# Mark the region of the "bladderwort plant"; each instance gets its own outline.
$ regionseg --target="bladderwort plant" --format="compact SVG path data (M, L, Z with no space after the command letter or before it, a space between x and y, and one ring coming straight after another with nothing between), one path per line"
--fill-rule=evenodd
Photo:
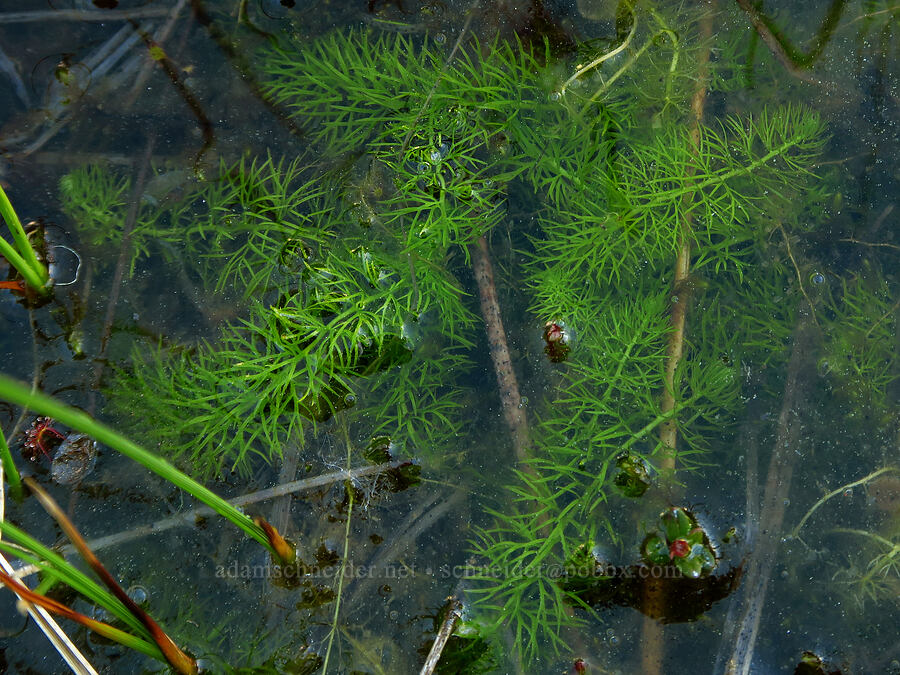
M663 454L674 455L680 473L699 466L726 442L741 404L741 360L778 364L797 309L782 297L795 272L788 256L771 242L820 220L822 189L816 185L816 162L827 137L820 117L803 107L772 102L740 116L700 121L695 140L686 123L701 48L695 18L648 7L629 10L618 44L596 55L591 69L559 66L548 48L540 54L499 40L466 41L451 62L436 43L356 29L301 43L285 40L258 55L266 92L298 121L327 160L322 167L266 158L222 165L217 175L170 204L144 205L135 230L135 251L155 250L183 261L200 288L231 290L249 301L242 318L225 324L210 341L174 349L137 347L133 366L119 372L108 393L121 420L161 444L200 477L249 472L306 447L336 415L355 438L384 433L434 464L478 441L470 430L465 377L482 357L469 273L469 248L480 236L507 232L522 263L509 267L502 282L521 289L529 311L511 327L526 345L528 325L563 324L573 339L564 363L532 366L532 445L526 469L514 472L472 538L472 554L491 569L521 570L521 574L473 576L468 591L480 626L493 637L507 625L527 662L567 645L567 630L590 617L590 609L541 572L589 542L605 542L627 554L621 523L610 514L625 507L613 487L617 457L626 452L645 463L659 481ZM692 308L684 356L675 371L672 409L662 409L671 307L679 301ZM93 170L62 184L70 213L86 212L93 180L121 186L121 178ZM673 289L672 270L681 249L689 248L691 274ZM659 441L660 428L672 423L680 441L674 454ZM506 227L513 209L526 213L520 232ZM712 70L709 87L727 89L724 70Z

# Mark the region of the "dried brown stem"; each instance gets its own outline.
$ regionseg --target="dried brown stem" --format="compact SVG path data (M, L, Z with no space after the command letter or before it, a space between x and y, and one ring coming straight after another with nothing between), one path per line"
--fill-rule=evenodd
M673 287L673 299L670 314L672 329L669 339L665 372L665 385L661 405L661 412L668 415L674 410L676 402L676 391L675 374L683 355L686 312L690 294L688 293L691 255L692 219L690 204L694 197L689 193L685 198L685 216L680 225L680 242L674 270ZM709 62L709 49L704 49L698 57L698 84L691 101L693 120L690 137L694 155L699 152L701 128L706 103ZM660 427L660 440L665 454L660 468L665 471L674 472L677 449L677 420L672 416ZM709 42L713 29L712 7L701 23L701 40ZM689 175L694 173L689 168Z
M798 448L801 429L800 413L808 388L808 380L802 377L810 365L813 339L813 325L809 308L802 309L794 334L794 340L786 378L775 443L770 461L760 513L760 529L755 548L750 558L744 582L745 603L731 655L725 673L745 675L749 672L769 579L776 560L782 529L787 496L789 491L795 459L799 454Z
M178 672L194 675L199 671L195 660L180 649L153 619L127 594L94 554L73 524L52 498L32 478L28 477L24 479L31 491L38 499L47 512L54 518L86 562L106 586L145 627L165 656L170 665Z
M452 596L448 599L446 616L437 635L423 667L420 672L420 675L432 675L439 662L442 653L453 632L455 626L461 615L462 605L458 598Z
M479 292L482 316L484 320L490 354L494 367L500 391L502 414L512 434L513 447L518 461L522 462L527 458L529 443L529 430L516 377L511 361L494 282L493 274L488 252L487 242L482 235L476 242L472 250L472 261L474 273Z

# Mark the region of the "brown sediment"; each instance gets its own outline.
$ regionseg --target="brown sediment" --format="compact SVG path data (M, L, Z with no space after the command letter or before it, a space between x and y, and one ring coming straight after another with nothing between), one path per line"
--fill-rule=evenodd
M494 282L486 239L481 235L471 250L473 270L479 293L482 316L484 320L490 354L497 378L503 417L512 434L512 440L516 458L521 462L527 458L529 442L529 430L516 377L511 361Z

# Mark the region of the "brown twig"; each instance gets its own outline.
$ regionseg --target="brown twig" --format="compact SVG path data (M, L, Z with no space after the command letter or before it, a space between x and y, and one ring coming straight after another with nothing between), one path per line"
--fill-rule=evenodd
M518 461L522 462L527 458L529 443L529 431L521 396L510 356L495 287L492 269L485 237L480 236L471 250L474 275L478 287L482 316L484 320L490 354L497 378L503 416L512 434L513 447Z
M145 151L139 161L137 177L131 193L131 201L124 225L120 250L107 302L107 309L100 341L100 347L95 369L94 380L89 396L88 413L95 414L96 392L99 388L104 368L104 357L112 331L119 295L130 250L131 233L136 223L149 170L154 142L152 136L148 141Z
M442 653L452 634L456 624L461 616L462 605L459 599L455 596L451 596L446 603L447 609L446 616L436 637L426 660L420 672L420 675L432 675L439 662Z
M689 297L688 289L690 268L692 229L691 202L695 197L689 192L685 197L685 217L679 225L680 230L678 252L674 268L673 289L673 301L670 314L671 332L669 338L665 371L665 387L660 408L663 414L669 414L675 409L676 399L675 374L683 355L686 311ZM693 120L690 136L694 157L699 153L701 127L705 109L709 64L709 49L704 49L698 57L698 84L691 101ZM660 427L660 440L665 454L661 466L663 470L674 471L677 446L677 421L672 417ZM701 41L709 42L712 34L712 7L701 23ZM696 171L693 167L688 167L688 178Z
M801 430L800 412L809 385L808 378L803 377L811 359L813 336L813 325L809 308L802 308L795 328L793 345L788 366L774 447L770 461L760 513L760 525L755 548L749 560L744 583L745 606L734 642L734 647L725 672L731 675L745 675L749 672L769 579L776 560L795 459L799 454L798 448Z
M179 69L158 42L146 31L137 24L133 22L135 29L143 40L149 51L151 58L158 63L181 97L188 106L196 119L202 133L203 143L194 160L194 168L198 171L202 159L206 152L212 147L214 140L213 126L205 112L200 102L184 81L180 74Z
M314 490L347 480L353 481L365 477L401 468L410 464L407 459L389 463L363 466L359 468L334 472L310 478L297 480L237 497L228 501L232 506L243 507L263 501L287 495ZM217 515L210 507L201 506L152 523L95 539L88 542L91 549L95 551L129 542L140 538L159 534L175 527L193 527L201 519ZM40 571L37 567L30 565L17 569L16 574L20 579ZM59 552L66 557L75 552L70 546L64 546Z
M796 274L800 290L803 296L809 305L813 320L818 326L818 322L813 308L813 304L805 288L799 266L793 254L788 236L781 223L779 223L778 228L782 235L785 243L787 252Z

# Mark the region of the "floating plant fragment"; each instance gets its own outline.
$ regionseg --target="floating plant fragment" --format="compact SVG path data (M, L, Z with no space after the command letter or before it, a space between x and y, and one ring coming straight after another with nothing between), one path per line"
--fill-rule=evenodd
M660 514L659 523L659 531L648 535L642 546L642 552L645 562L652 565L664 565L673 564L681 574L691 578L697 578L708 575L713 571L716 565L716 556L708 537L692 514L682 507L674 507Z
M809 651L805 651L802 656L794 671L794 675L841 675L842 671L826 661L816 653Z
M613 565L601 560L596 554L591 541L579 547L566 562L564 575L558 580L561 588L580 603L596 608L618 606L631 607L662 623L677 623L695 621L711 608L714 603L728 596L738 585L742 572L742 566L735 567L720 575L709 574L702 577L692 577L682 572L676 564L637 564L624 567ZM664 541L653 543L653 555L668 560L668 545Z
M389 436L378 436L373 438L364 450L363 454L366 460L374 464L380 464L389 462L393 460L392 443Z

